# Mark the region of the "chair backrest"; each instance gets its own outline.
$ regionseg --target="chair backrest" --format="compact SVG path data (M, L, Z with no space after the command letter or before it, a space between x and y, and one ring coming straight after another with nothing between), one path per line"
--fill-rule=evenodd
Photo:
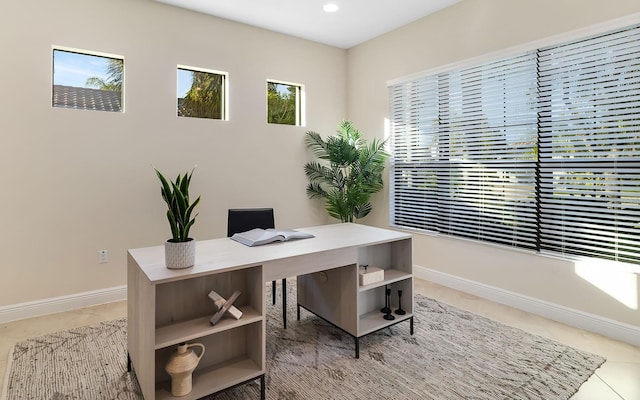
M235 233L244 232L256 228L260 228L264 229L271 228L275 228L273 208L247 208L243 209L228 209L228 217L227 236L230 237Z

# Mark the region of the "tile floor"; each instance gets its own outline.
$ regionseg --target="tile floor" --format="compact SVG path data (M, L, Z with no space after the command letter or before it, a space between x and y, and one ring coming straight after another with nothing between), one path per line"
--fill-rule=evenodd
M640 400L640 348L568 326L465 293L454 290L420 279L415 279L416 292L516 327L605 357L607 361L580 389L571 399L575 400ZM0 380L0 384L4 384L9 350L17 341L63 330L126 316L126 302L123 301L61 313L12 322L0 325Z

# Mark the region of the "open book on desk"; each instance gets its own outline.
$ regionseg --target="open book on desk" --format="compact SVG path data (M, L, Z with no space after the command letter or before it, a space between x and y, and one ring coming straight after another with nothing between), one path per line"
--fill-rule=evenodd
M287 229L275 229L271 228L267 229L256 228L248 231L235 234L230 238L247 246L257 246L279 241L286 241L296 239L312 238L314 235L304 232Z

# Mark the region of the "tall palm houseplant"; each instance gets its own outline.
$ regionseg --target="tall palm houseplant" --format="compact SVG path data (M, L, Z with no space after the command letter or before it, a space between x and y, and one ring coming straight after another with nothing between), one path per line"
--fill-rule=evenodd
M161 182L161 194L163 199L167 205L167 218L169 222L172 234L172 238L165 241L165 259L167 268L177 269L192 267L195 263L195 240L189 236L189 232L195 221L197 214L192 217L192 213L200 201L200 196L191 203L189 196L189 186L193 172L178 175L175 181L167 180L159 170L155 169L156 174Z
M339 124L336 134L323 139L317 132L309 131L306 135L306 145L319 160L306 163L304 167L305 173L309 181L306 191L309 198L325 199L325 208L330 216L345 222L353 222L368 215L372 209L370 201L371 195L380 191L383 187L382 175L388 154L384 149L386 142L374 138L369 145L360 133L353 125L351 121L345 120Z

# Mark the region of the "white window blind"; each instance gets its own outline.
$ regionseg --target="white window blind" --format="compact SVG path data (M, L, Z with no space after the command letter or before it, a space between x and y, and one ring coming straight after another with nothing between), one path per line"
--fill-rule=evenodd
M391 92L393 151L392 164L394 202L392 224L430 230L453 235L510 245L534 248L536 244L535 179L537 129L535 52L471 68L441 74L393 86Z
M564 254L592 256L640 264L640 28L634 27L596 37L543 49L477 66L414 79L390 85L390 113L392 141L391 176L391 224L507 245Z
M540 50L540 173L541 249L556 252L597 257L627 262L640 263L640 29L635 27L610 34Z

